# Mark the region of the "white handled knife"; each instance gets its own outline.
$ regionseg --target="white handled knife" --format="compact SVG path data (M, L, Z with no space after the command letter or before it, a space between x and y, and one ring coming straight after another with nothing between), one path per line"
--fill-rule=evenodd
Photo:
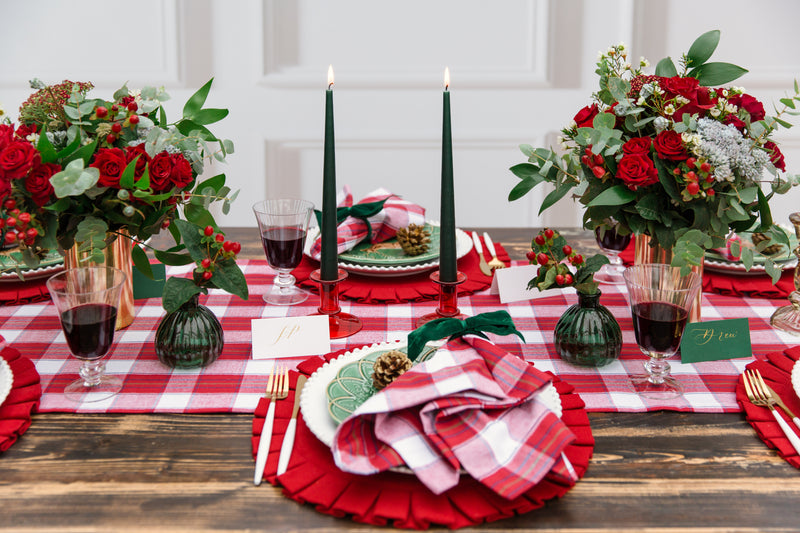
M302 390L307 378L301 375L298 378L295 389L295 393L293 409L290 421L287 427L282 444L280 452L277 470L277 476L282 474L286 471L292 453L296 430L297 418L299 410L299 404Z

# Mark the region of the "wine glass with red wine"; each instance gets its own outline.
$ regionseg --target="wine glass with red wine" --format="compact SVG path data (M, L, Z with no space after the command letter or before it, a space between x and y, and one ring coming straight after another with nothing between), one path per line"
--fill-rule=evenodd
M65 387L65 396L74 401L89 402L107 399L121 390L122 382L119 377L105 375L105 363L103 359L113 343L121 291L126 279L126 273L113 267L93 266L67 269L49 278L46 283L48 290L55 305L68 346L73 356L83 362L79 372L80 378Z
M659 399L667 399L676 397L682 394L683 387L670 373L670 366L666 359L677 352L691 308L696 296L702 285L700 276L694 271L682 276L680 269L664 264L642 264L627 268L623 274L628 291L636 341L642 352L651 358L643 364L647 374L632 377L634 388L644 396Z
M263 297L264 301L270 304L283 306L300 304L308 298L308 293L299 289L295 284L295 279L290 272L299 265L302 259L308 227L314 206L312 202L295 199L270 199L254 204L253 210L258 223L262 242L269 265L278 273L271 288Z
M594 280L600 283L621 285L625 283L622 275L625 269L622 261L619 256L622 251L628 246L631 240L631 234L621 235L617 230L618 225L614 224L609 226L605 225L598 226L595 230L596 241L598 245L608 258L610 262L602 266L600 270L594 275Z

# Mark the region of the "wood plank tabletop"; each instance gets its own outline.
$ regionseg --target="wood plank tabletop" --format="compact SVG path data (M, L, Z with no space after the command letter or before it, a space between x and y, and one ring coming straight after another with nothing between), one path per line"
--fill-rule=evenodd
M74 414L34 414L32 428L0 458L0 531L26 532L225 531L333 532L385 530L326 515L282 497L281 490L266 484L252 486L253 463L250 446L251 415L224 414L170 415ZM697 414L664 411L648 413L590 413L596 448L586 476L563 498L530 513L481 526L479 530L589 532L654 531L800 531L800 473L766 447L740 414ZM535 229L491 229L493 239L505 245L513 259L523 259ZM228 237L243 243L242 257L264 257L256 230L251 227L228 230ZM583 251L597 250L584 232L567 235Z

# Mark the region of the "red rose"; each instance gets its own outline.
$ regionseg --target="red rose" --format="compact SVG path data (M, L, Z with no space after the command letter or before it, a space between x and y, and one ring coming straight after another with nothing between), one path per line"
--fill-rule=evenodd
M739 131L743 131L745 129L746 125L738 116L733 114L728 114L723 121L726 124L731 124L735 126Z
M0 152L8 146L14 139L14 130L13 126L4 124L0 124Z
M100 171L100 175L98 184L102 186L119 188L119 184L120 178L126 166L125 154L121 148L100 148L94 158L93 162L88 166L96 168Z
M599 110L596 104L591 104L593 105L585 107L578 112L573 119L579 128L582 127L592 127L594 117L598 114Z
M33 166L32 170L25 179L25 187L31 194L33 201L40 207L46 205L50 200L54 191L50 179L53 175L61 170L60 165L52 163L39 164Z
M37 128L36 124L27 125L23 124L17 127L16 134L20 139L25 139L29 135L37 132Z
M696 78L690 77L684 77L674 76L676 77L664 78L662 79L660 84L661 88L665 90L668 98L672 98L678 95L680 95L692 101L697 101L697 90L699 86L699 82Z
M18 141L12 140L0 153L0 173L4 174L7 179L18 179L24 177L29 171L34 162L34 159L39 157L38 152L30 142L26 141Z
M652 161L649 157L640 155L624 155L617 165L617 177L625 183L631 190L635 190L639 187L644 187L658 182L658 173Z
M171 189L172 185L170 181L170 177L173 165L169 152L163 151L152 158L149 164L150 181L152 189L156 192L163 192Z
M764 119L765 113L762 102L747 94L742 94L740 95L734 95L729 98L728 102L749 113L751 122L755 122Z
M182 189L189 185L193 181L192 169L191 165L182 154L178 153L171 156L173 166L170 178L171 181L177 188Z
M765 141L764 146L770 156L770 160L776 168L785 172L785 163L784 156L777 145L772 141Z
M653 145L659 158L674 161L682 161L687 159L688 157L680 134L672 130L664 130L658 134L653 141Z
M135 178L138 179L142 176L147 165L150 159L144 148L143 143L135 146L129 146L125 147L125 154L126 164L130 164L138 155L135 168Z
M645 156L649 154L652 141L650 137L637 137L629 140L623 145L622 149L624 154Z

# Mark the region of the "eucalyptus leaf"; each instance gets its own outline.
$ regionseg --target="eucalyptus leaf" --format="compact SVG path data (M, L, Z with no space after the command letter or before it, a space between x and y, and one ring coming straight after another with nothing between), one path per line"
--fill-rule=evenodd
M68 164L64 169L51 176L50 181L58 198L63 198L69 196L79 196L92 187L98 182L100 174L98 169L93 167L83 168L83 159L76 159Z

